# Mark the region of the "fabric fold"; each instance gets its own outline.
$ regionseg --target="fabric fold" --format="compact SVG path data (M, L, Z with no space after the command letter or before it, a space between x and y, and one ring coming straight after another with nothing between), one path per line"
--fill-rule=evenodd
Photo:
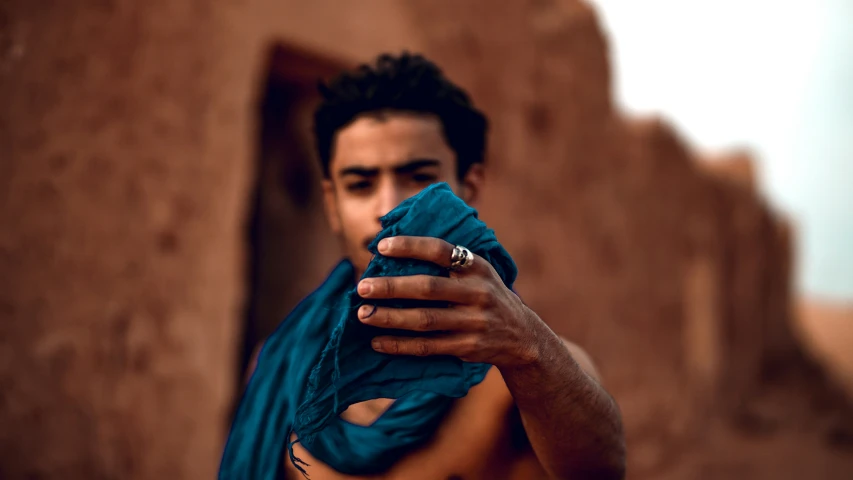
M334 269L323 285L301 302L266 341L233 423L220 468L219 479L278 479L283 471L285 448L294 464L301 469L301 461L293 455L292 432L311 455L339 472L352 475L367 475L383 472L406 454L429 439L454 400L482 381L491 365L471 363L449 356L418 357L385 355L371 350L370 341L377 335L417 335L413 332L382 329L361 324L355 313L364 302L355 292L354 267L345 260ZM448 277L448 270L425 261L384 257L375 250L380 239L402 235L435 237L466 247L491 263L509 289L517 276L516 265L490 229L478 218L477 212L455 196L446 183L432 185L407 200L381 219L383 229L368 248L374 255L362 278L424 274ZM342 420L339 415L350 405L375 398L398 399L371 426L358 426ZM422 301L394 300L370 303L400 308L435 306Z

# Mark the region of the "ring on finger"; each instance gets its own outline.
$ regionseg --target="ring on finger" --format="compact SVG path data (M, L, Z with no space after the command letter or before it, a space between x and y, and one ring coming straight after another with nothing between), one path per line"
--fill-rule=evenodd
M450 270L458 272L470 268L474 261L473 253L468 249L460 245L456 245L451 253L450 266Z

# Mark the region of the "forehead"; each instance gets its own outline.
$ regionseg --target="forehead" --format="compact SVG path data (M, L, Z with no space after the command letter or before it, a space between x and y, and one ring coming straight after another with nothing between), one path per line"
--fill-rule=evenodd
M451 167L455 167L455 154L445 141L440 120L435 115L398 112L360 116L337 133L330 169L334 171L351 166L374 168L391 167L400 163L418 159L434 159Z

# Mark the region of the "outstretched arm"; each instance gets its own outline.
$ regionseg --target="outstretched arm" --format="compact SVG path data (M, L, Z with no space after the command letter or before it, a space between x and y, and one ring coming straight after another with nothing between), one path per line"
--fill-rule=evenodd
M451 272L450 278L421 275L364 279L359 283L358 292L365 300L395 298L446 301L454 308L430 308L408 309L361 307L359 317L362 322L378 327L433 332L431 336L407 337L382 336L374 339L373 348L379 352L402 355L453 355L467 361L489 363L499 368L519 410L526 433L539 461L551 477L559 479L623 479L625 474L625 448L620 415L616 404L595 378L595 371L585 353L577 347L563 341L505 285L490 264L481 257L476 257L473 265L463 271ZM384 239L378 246L381 255L425 260L448 268L453 246L441 239L421 237L397 237Z
M528 365L499 368L518 408L527 438L543 467L553 478L588 479L623 479L625 475L625 447L620 414L616 403L600 384L591 361L584 351L575 345L558 338L548 329L539 343L540 352L536 361Z

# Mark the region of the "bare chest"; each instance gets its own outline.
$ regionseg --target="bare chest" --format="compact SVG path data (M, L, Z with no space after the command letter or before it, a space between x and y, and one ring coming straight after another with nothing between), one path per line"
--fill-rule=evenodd
M530 448L521 448L513 441L512 400L497 369L493 368L481 384L471 389L467 396L457 401L428 445L411 453L384 474L370 477L356 477L341 474L320 463L297 443L293 452L310 465L306 470L312 480L477 480L484 479L505 480L543 478L541 468ZM363 423L369 415L377 415L388 402L376 402L376 404L353 409L349 417ZM285 455L288 478L298 480L301 476Z

